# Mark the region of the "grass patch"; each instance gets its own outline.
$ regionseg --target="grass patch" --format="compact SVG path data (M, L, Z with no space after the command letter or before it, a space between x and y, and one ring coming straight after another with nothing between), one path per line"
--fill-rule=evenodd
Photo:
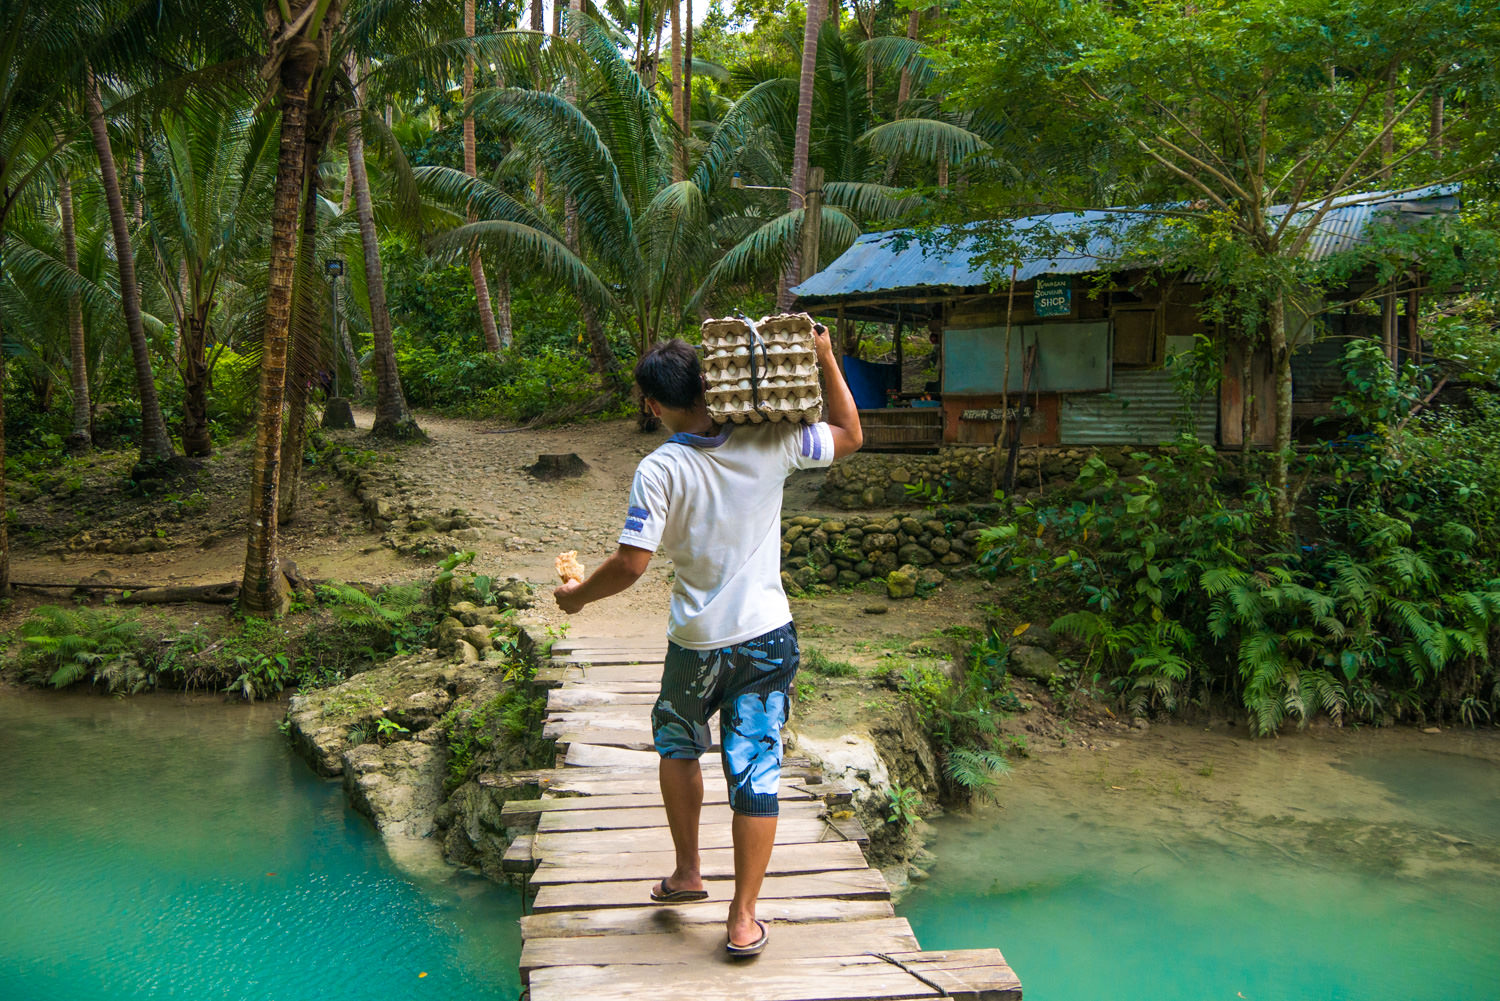
M801 665L812 673L826 677L853 677L858 675L858 669L850 662L831 658L818 649L809 647L804 649L801 654Z

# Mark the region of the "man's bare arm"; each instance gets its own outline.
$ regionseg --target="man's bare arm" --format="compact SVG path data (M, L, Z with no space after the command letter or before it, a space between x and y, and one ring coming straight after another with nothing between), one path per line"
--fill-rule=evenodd
M856 405L838 364L827 328L815 322L814 327L816 355L824 378L824 390L825 422L830 426L834 447L834 457L839 458L852 454L862 446L862 431Z
M635 583L645 571L651 558L651 551L621 543L616 553L607 558L585 581L564 583L555 589L554 597L560 608L571 614L576 613L588 604L624 591Z

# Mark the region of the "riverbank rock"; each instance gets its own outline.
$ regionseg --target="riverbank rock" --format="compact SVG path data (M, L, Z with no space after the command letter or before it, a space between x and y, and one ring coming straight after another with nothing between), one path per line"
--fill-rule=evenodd
M1016 676L1046 683L1059 674L1060 670L1057 658L1047 651L1035 646L1019 644L1010 648L1009 668L1010 673Z

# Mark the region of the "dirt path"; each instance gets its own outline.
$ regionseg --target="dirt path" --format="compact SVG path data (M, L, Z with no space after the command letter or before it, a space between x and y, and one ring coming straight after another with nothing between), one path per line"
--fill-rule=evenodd
M427 443L389 445L368 439L373 413L357 411L358 429L327 436L379 475L392 505L406 518L432 519L460 509L473 527L452 537L438 534L426 553L403 555L412 539L373 529L348 485L325 463L304 468L300 516L283 530L282 551L307 577L384 583L429 575L453 547L474 549L476 570L501 578L516 575L538 587L537 615L578 635L613 635L625 640L660 637L671 587L671 563L658 555L635 588L567 617L550 600L556 554L573 548L589 570L615 550L633 472L640 459L665 440L665 432L640 433L633 420L594 421L547 429L499 432L488 422L420 415ZM244 552L244 519L248 504L249 442L232 443L206 464L195 482L157 499L126 496L120 486L131 457L100 455L81 471L84 488L68 495L42 495L18 507L31 532L13 534L15 579L64 582L94 580L149 585L218 583L239 578ZM837 651L861 645L886 645L977 616L978 586L953 583L928 600L894 602L870 590L843 591L794 603L794 614L808 636ZM526 471L542 453L571 453L582 458L589 468L579 477L546 483ZM784 511L817 514L816 495L823 473L809 470L788 481ZM23 592L17 610L58 599L66 592ZM115 543L148 543L159 551L126 554L99 550ZM172 498L196 493L199 500L186 506Z

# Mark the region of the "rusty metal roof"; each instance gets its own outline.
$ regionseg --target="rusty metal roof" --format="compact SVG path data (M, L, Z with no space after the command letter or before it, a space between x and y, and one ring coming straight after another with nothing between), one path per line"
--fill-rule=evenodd
M966 234L965 227L944 227L925 232L898 230L861 235L836 261L791 290L807 303L901 291L979 289L1010 277L1002 271L987 273L982 254L994 247L993 225L984 236L977 231ZM1130 233L1141 226L1154 224L1161 216L1138 209L1068 212L1026 217L1010 221L1011 232L1023 255L1015 280L1026 283L1038 276L1100 272L1149 263L1129 256ZM1308 258L1318 259L1349 249L1359 242L1370 222L1381 215L1416 220L1458 209L1458 185L1446 185L1399 193L1375 192L1344 196L1320 222L1308 247ZM1027 255L1027 246L1044 246L1043 252ZM1270 210L1273 216L1287 211L1283 206Z

